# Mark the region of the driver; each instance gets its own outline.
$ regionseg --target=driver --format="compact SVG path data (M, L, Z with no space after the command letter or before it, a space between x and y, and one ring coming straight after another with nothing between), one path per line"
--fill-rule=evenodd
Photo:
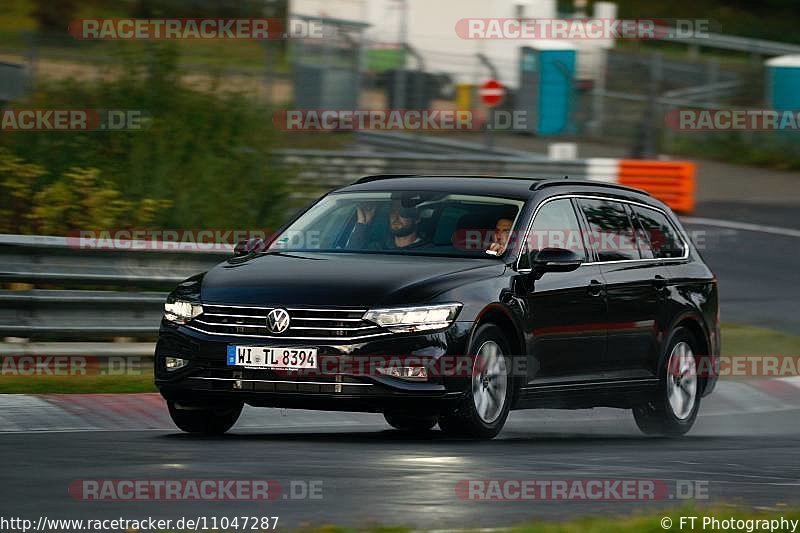
M416 207L403 207L399 200L394 200L389 215L389 224L392 237L389 247L400 248L406 248L417 245L422 241L418 233L418 228L420 220L419 211Z
M422 240L418 232L420 219L419 210L415 207L404 207L400 200L393 200L391 206L388 217L388 221L391 238L382 246L375 242L368 242L368 234L375 215L376 209L374 204L364 204L357 207L357 220L347 246L352 249L400 249L413 247L421 244Z

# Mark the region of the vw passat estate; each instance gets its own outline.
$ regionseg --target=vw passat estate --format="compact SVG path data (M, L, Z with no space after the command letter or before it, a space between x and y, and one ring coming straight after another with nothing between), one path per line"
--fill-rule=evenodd
M156 383L178 428L191 433L225 433L236 421L244 405L383 413L389 425L405 431L426 431L436 426L453 435L490 439L501 430L511 409L612 407L631 409L637 425L647 434L682 435L693 426L702 398L714 390L720 343L717 282L668 207L642 191L596 182L460 176L372 176L329 193L280 230L269 242L254 239L238 244L231 259L180 284L167 298L155 359Z

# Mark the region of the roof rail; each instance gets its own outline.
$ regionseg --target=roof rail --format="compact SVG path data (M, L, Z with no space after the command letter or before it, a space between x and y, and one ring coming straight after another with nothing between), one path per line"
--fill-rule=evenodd
M564 178L557 180L554 179L541 181L533 184L530 188L531 191L536 191L550 187L564 185L578 185L593 186L634 192L646 195L651 196L648 192L644 190L608 182L585 180L573 180Z
M512 179L528 181L539 181L543 179L541 178L522 176L482 175L460 174L380 174L362 177L353 184L359 184L382 180L386 179L414 177L437 178L445 178L496 179Z
M412 174L379 174L373 175L365 176L353 183L356 184L360 184L387 179L409 177L413 177L418 175Z

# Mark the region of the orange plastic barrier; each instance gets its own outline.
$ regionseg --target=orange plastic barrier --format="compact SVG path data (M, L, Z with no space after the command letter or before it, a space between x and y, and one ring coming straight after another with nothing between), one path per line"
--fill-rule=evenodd
M644 190L665 203L672 209L678 213L687 214L692 212L695 206L696 174L696 167L693 162L685 161L657 161L624 159L619 161L619 169L618 182L623 185L639 188Z

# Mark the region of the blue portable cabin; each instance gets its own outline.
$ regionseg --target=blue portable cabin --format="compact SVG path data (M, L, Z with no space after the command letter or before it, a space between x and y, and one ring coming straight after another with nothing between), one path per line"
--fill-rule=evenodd
M574 98L574 83L577 55L575 47L569 43L561 41L548 41L543 40L521 48L520 67L520 85L518 93L518 109L527 111L527 123L529 131L538 135L561 135L575 132L572 117Z
M769 59L765 62L766 74L767 106L778 111L800 111L800 55L787 55Z

